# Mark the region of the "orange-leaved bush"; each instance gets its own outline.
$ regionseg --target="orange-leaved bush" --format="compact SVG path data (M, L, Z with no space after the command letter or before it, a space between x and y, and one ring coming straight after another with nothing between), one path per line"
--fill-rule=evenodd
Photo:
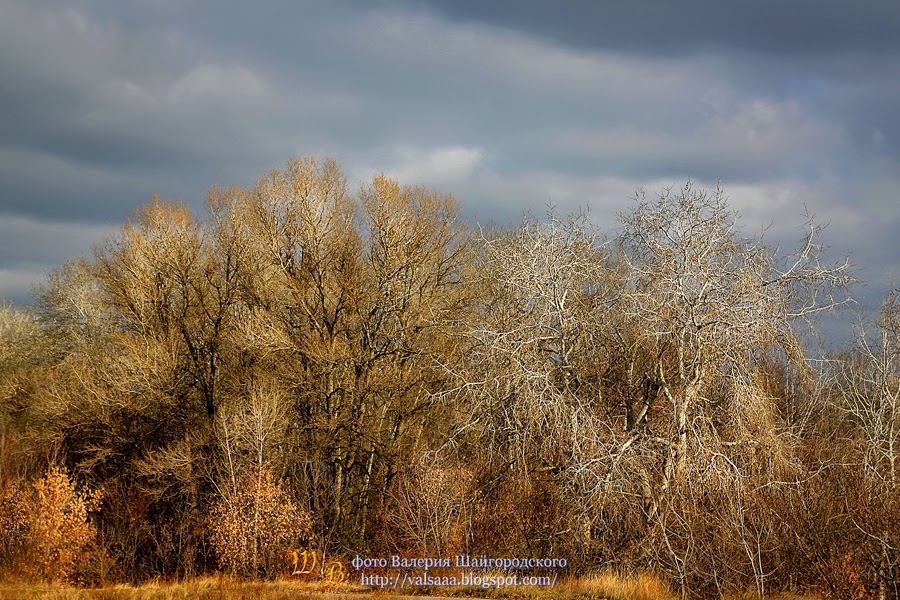
M46 475L33 483L30 487L20 484L9 487L0 499L0 546L4 551L3 567L9 572L30 578L57 581L64 581L70 578L87 548L96 536L96 529L89 519L89 514L98 510L102 497L99 491L79 491L64 469L54 466L49 469Z
M0 571L5 575L20 572L19 566L23 559L25 551L28 545L29 523L29 504L28 500L30 488L20 482L14 482L5 486L0 493Z
M289 550L308 544L312 533L312 521L308 513L297 508L290 496L274 478L268 468L262 467L245 477L216 503L211 512L210 526L213 547L222 566L232 574L253 577L274 577L286 568L285 558Z

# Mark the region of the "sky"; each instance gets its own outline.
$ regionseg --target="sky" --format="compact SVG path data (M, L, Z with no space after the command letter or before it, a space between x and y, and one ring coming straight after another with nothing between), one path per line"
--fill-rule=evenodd
M748 236L765 230L768 241L788 251L802 241L806 213L829 225L821 237L833 262L849 254L864 285L853 290L859 305L827 326L836 338L847 335L860 310L872 312L900 278L900 5L896 0L581 0L318 0L237 2L230 0L0 0L0 300L27 305L30 291L55 266L90 250L154 195L185 202L201 215L210 186L248 185L292 156L335 157L355 187L381 171L408 183L423 183L456 196L471 223L517 223L526 209L540 216L551 202L561 214L587 208L602 231L613 233L639 187L650 195L692 179L701 188L721 183Z

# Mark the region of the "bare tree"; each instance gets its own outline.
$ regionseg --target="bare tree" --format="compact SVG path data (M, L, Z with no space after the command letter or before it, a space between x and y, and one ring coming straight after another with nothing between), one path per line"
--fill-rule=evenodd
M431 395L443 375L434 357L444 351L441 331L443 319L460 303L463 226L453 197L420 187L405 186L379 175L354 198L340 169L332 160L292 159L284 171L273 171L250 190L216 191L216 217L247 252L253 266L241 277L241 300L234 309L239 315L238 345L243 348L243 369L265 370L282 382L291 425L288 433L294 451L295 474L311 500L312 508L325 516L328 532L353 531L363 539L368 521L377 513L400 457L418 453L433 428L428 414L437 407Z
M886 298L872 327L867 328L865 323L860 324L853 349L839 363L840 369L835 380L837 387L835 407L850 417L862 439L860 487L867 500L863 505L868 515L849 509L850 518L859 532L863 534L863 545L871 547L869 559L876 565L879 598L885 598L890 586L896 595L896 577L900 562L900 533L896 527L898 479L898 453L900 449L900 291L895 289Z
M485 500L502 506L508 498L519 507L531 504L528 514L546 515L550 496L557 494L560 475L586 444L585 432L599 427L599 381L606 358L604 340L597 337L615 291L615 278L609 276L605 247L586 214L559 220L551 213L545 224L527 215L520 228L483 232L477 242L475 286L480 292L477 305L467 316L463 343L466 359L458 364L457 385L444 393L458 397L462 412L458 427L458 438L469 441L470 453L479 466ZM504 534L510 547L532 548L539 543L549 551L573 538L560 523L526 523L524 510L518 521ZM570 505L572 499L559 496L562 506Z
M765 356L775 354L802 367L805 358L796 333L797 324L846 301L842 294L852 281L847 261L832 265L821 264L822 248L815 239L821 228L811 223L800 251L781 258L759 238L744 238L720 188L711 193L696 189L689 182L677 194L666 189L656 201L648 201L639 193L635 209L622 217L622 248L630 271L623 307L642 345L654 357L644 375L652 390L645 403L649 408L642 416L646 420L656 411L654 434L642 436L641 442L663 459L661 471L640 470L647 523L659 522L665 533L668 521L685 518L662 513L672 490L681 487L680 495L706 479L713 468L720 485L733 485L762 470L753 465L759 452L747 452L746 447L764 442L772 457L764 476L774 476L779 460L783 469L790 466L790 450L778 443L777 422L764 392L759 386ZM682 578L691 544L688 538L677 552L666 535L666 547L672 547L672 562ZM754 565L758 586L762 570Z
M583 218L539 224L529 219L516 231L483 237L480 264L486 301L469 326L471 369L461 377L458 391L474 403L464 431L479 431L481 448L494 450L485 457L498 473L518 464L520 479L552 474L559 506L570 506L573 519L559 531L575 531L583 547L611 560L649 560L671 572L684 590L712 572L703 562L723 555L704 546L724 530L738 534L730 555L743 556L746 577L763 592L768 568L761 557L774 535L748 500L747 482L756 486L788 474L798 466L764 383L772 358L807 369L797 333L797 323L839 305L851 280L848 262L824 266L813 223L799 252L781 258L759 238L744 238L721 189L709 194L687 183L677 194L665 190L655 202L639 194L633 209L623 216L617 254L608 254ZM733 508L713 519L701 508L705 502L721 502Z
M869 335L861 324L856 340L855 353L842 362L843 369L838 382L840 388L839 407L848 413L858 423L866 441L866 451L863 465L866 475L875 479L892 490L896 489L898 481L897 464L900 447L900 354L900 292L894 290L883 303L875 327L874 335Z

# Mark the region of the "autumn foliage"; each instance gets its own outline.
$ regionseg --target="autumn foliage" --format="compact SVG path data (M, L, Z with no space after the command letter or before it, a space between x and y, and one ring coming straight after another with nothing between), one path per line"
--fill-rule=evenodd
M238 577L272 578L289 571L292 551L317 550L339 561L355 555L566 557L574 573L620 573L640 589L701 597L816 590L839 597L900 597L900 492L897 487L900 417L900 302L895 291L846 349L813 361L818 314L841 309L854 282L848 261L830 261L811 218L795 252L780 253L761 236L747 236L722 190L703 190L690 183L647 199L642 192L605 232L586 214L524 218L518 226L487 228L466 225L452 196L378 175L354 193L336 162L296 158L246 188L212 188L205 215L159 198L140 208L116 234L51 273L28 310L0 308L0 567L7 578L78 580L89 562L95 581L188 578L221 570Z
M0 565L8 575L16 574L25 578L58 581L66 581L73 575L89 546L96 538L96 529L89 516L98 510L103 495L98 492L86 492L77 490L69 475L60 467L51 467L47 473L30 485L20 484L8 487L0 498Z

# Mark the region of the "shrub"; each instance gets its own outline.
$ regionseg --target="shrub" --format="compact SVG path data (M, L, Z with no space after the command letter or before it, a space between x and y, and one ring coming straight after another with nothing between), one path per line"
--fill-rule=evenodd
M29 497L30 489L24 485L18 482L7 485L0 493L0 570L5 573L12 571L17 571L28 544L29 524Z
M29 486L20 483L9 486L0 498L0 548L3 552L2 566L9 573L22 577L55 581L64 581L69 579L87 548L95 539L96 529L89 519L89 513L98 510L102 495L98 492L78 491L66 471L58 467L51 467L46 475Z
M466 550L477 496L473 490L474 478L470 472L434 455L422 457L417 464L396 478L390 492L392 507L388 520L396 546L407 552L424 556L448 556Z
M273 478L269 469L263 467L243 479L230 494L224 495L212 509L210 524L213 548L222 566L232 574L251 577L275 577L286 567L285 557L288 551L308 542L312 533L312 522L310 516L297 508L286 491Z

